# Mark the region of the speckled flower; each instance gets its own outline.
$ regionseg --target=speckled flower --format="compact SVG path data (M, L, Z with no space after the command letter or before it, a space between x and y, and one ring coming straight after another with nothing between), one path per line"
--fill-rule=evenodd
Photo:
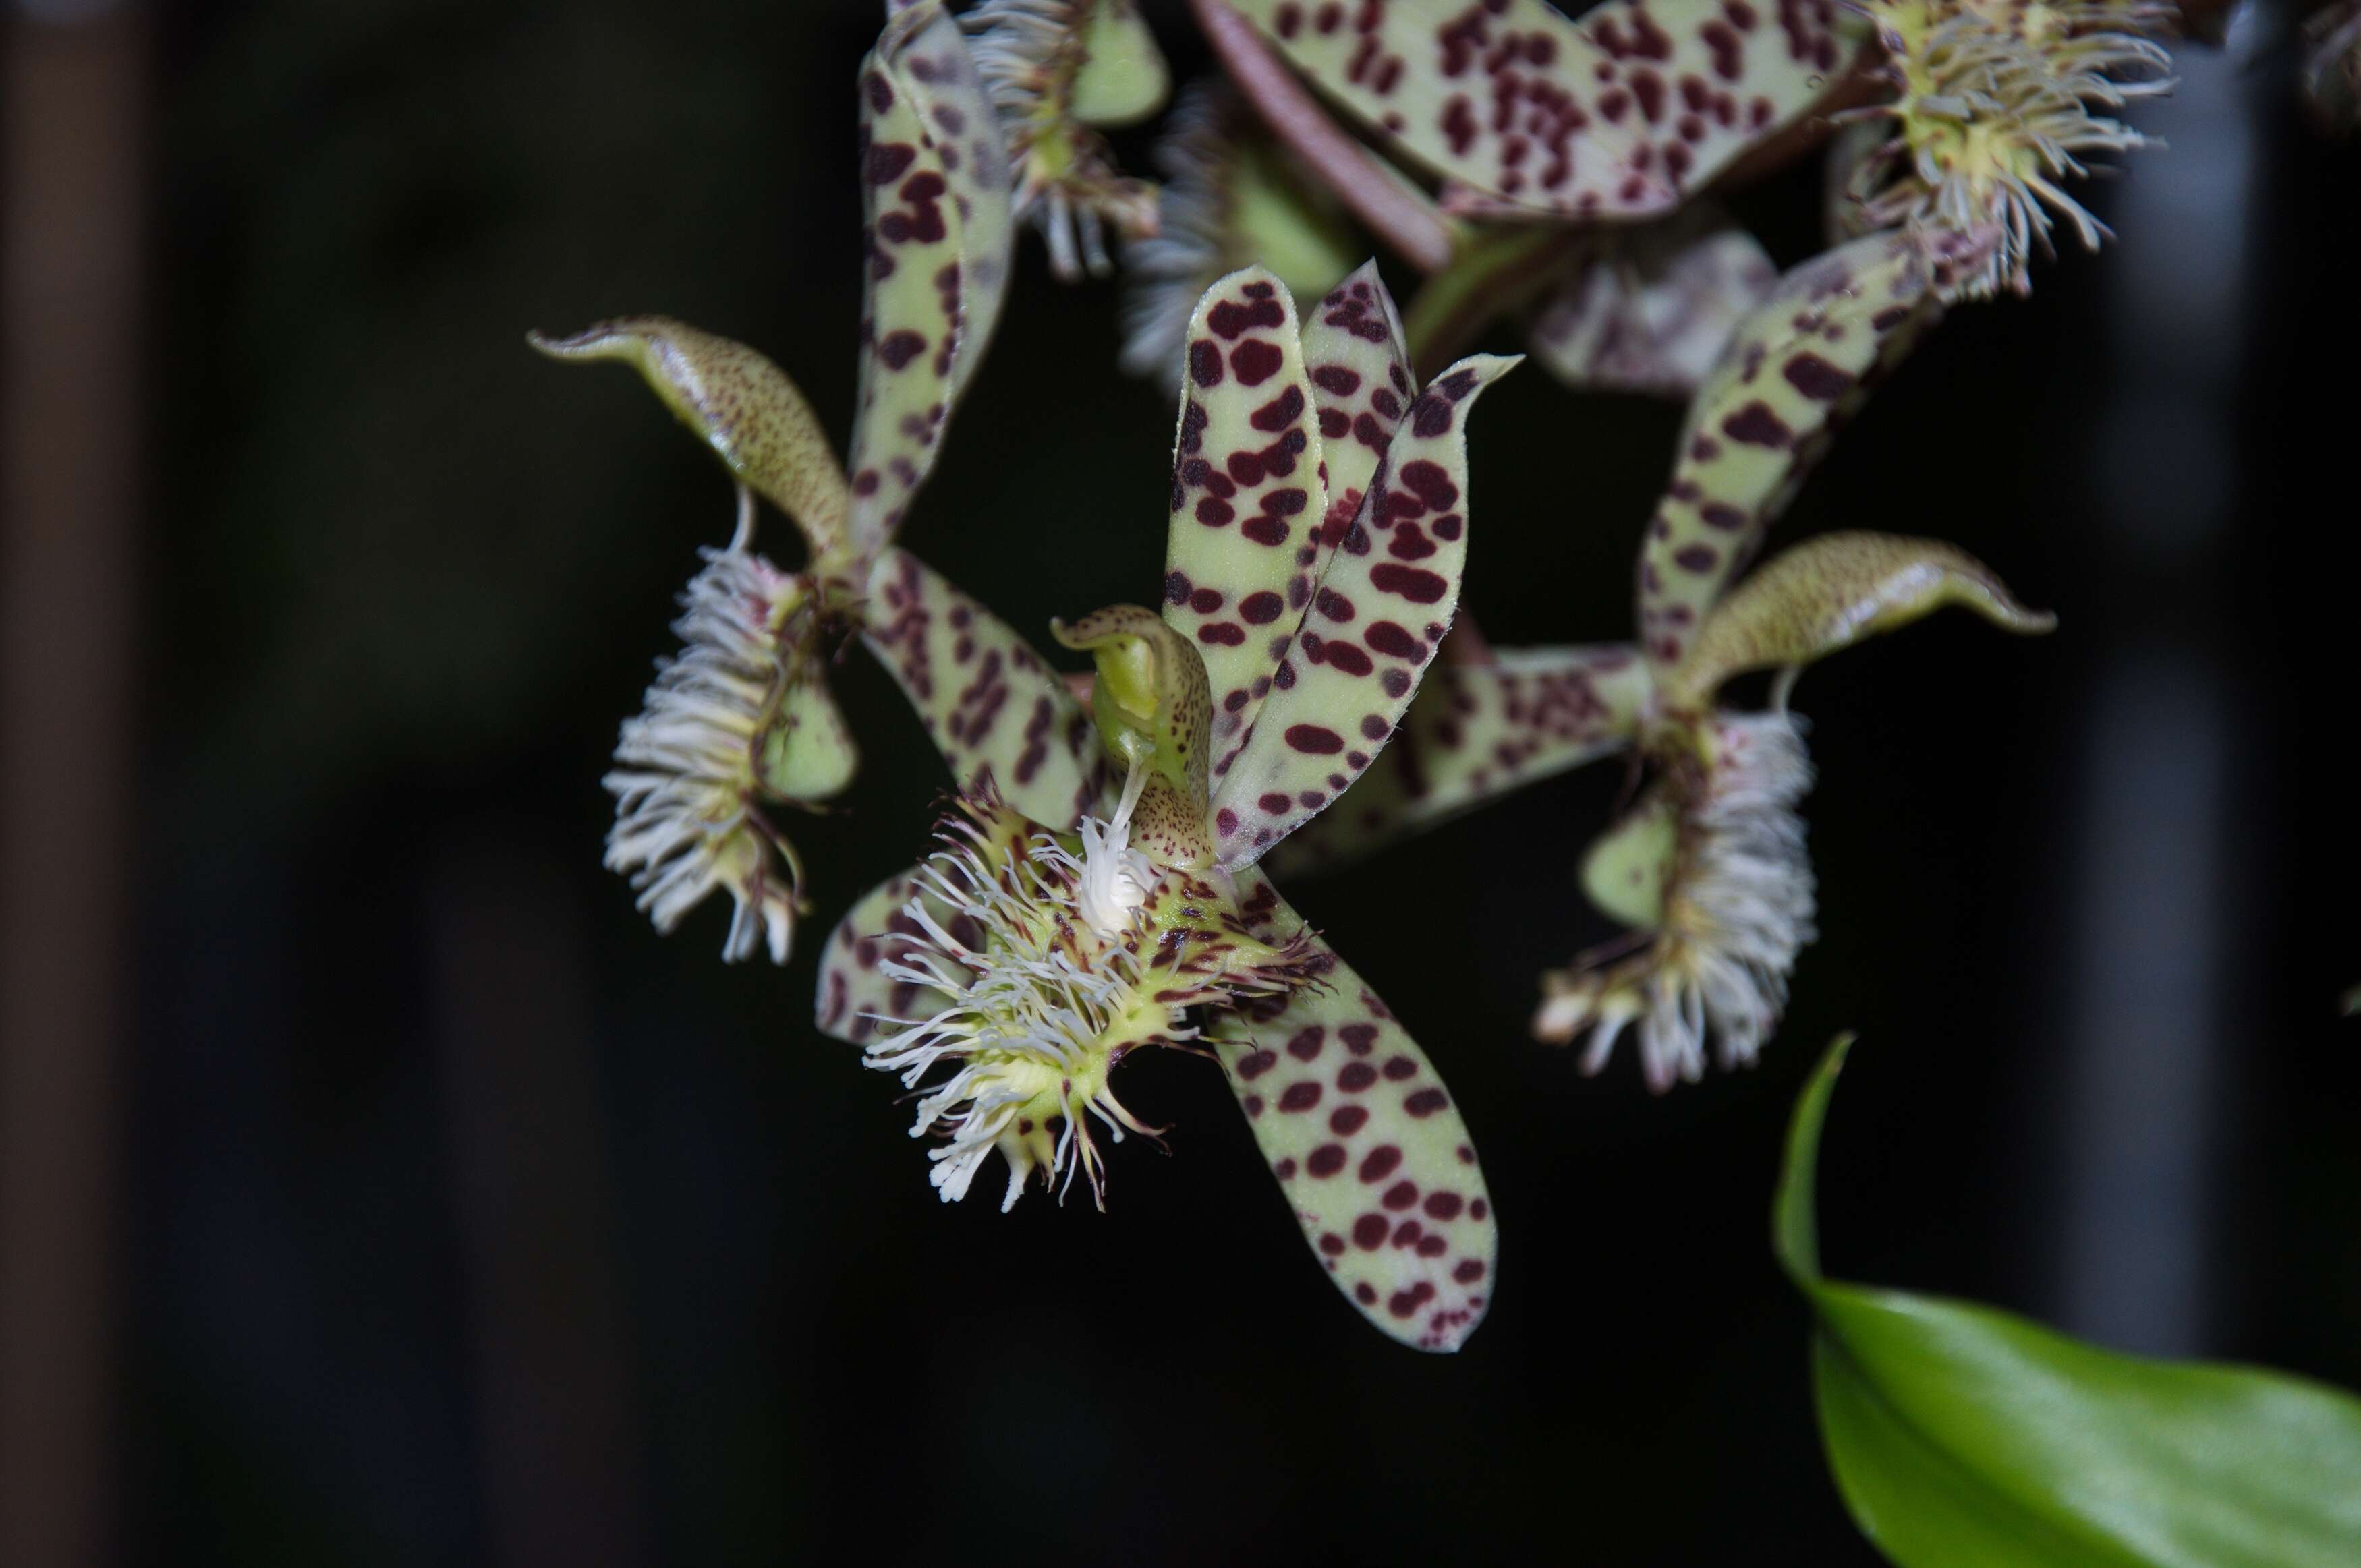
M1443 640L1455 605L1467 540L1465 420L1478 393L1514 361L1475 356L1420 389L1411 379L1391 302L1368 267L1344 281L1301 323L1285 286L1259 268L1224 278L1199 302L1189 330L1161 610L1119 605L1053 628L1061 644L1094 655L1091 732L1124 784L1053 818L1008 809L979 788L946 823L936 860L880 887L846 916L826 949L817 1021L922 1091L917 1132L937 1135L936 1185L948 1200L965 1193L992 1149L1007 1160L1011 1199L1031 1175L1063 1190L1079 1172L1099 1191L1104 1160L1091 1130L1141 1131L1107 1086L1121 1059L1146 1047L1176 1047L1218 1059L1315 1255L1351 1300L1388 1334L1424 1349L1455 1349L1480 1317L1489 1295L1495 1234L1473 1143L1432 1065L1376 993L1290 909L1257 867L1265 853L1323 810L1378 758ZM1018 703L1061 683L1038 668L1010 690Z
M1138 123L1160 109L1170 93L1169 69L1132 0L985 0L961 21L999 117L1012 159L1017 216L1031 216L1045 238L1055 274L1069 280L1111 269L1104 230L1110 224L1126 237L1153 235L1158 225L1155 190L1120 173L1101 130Z
M1360 784L1351 801L1290 846L1290 863L1341 859L1441 821L1509 791L1608 754L1634 753L1649 782L1635 807L1593 846L1582 867L1585 891L1626 933L1545 979L1535 1035L1561 1044L1588 1034L1586 1067L1597 1070L1626 1031L1636 1032L1644 1077L1656 1089L1701 1075L1710 1047L1726 1066L1750 1062L1776 1025L1795 958L1813 935L1815 888L1797 806L1812 778L1798 724L1786 711L1788 687L1802 664L1954 603L2014 631L2046 630L2050 620L2022 609L1986 568L1948 544L1863 532L1825 534L1780 554L1730 587L1845 416L1939 310L1927 261L1910 234L1863 238L1794 270L1747 321L1692 404L1671 482L1641 542L1637 643L1505 652L1440 669L1407 716L1383 766ZM1734 675L1763 669L1781 671L1770 712L1732 712L1718 695Z
M609 784L619 801L607 863L633 875L642 907L664 932L717 890L735 903L724 956L742 959L762 948L785 963L801 899L796 855L774 818L774 807L809 806L842 791L856 771L854 745L826 686L824 671L855 632L888 665L931 726L949 732L961 778L996 765L1015 798L1054 814L1099 787L1096 759L1047 737L1085 724L1071 697L1017 715L977 710L992 697L992 682L937 683L932 674L956 647L998 666L1033 659L1022 642L894 544L906 511L935 464L949 416L973 377L1002 306L1012 233L1006 162L984 89L960 30L936 0L921 0L895 14L861 71L866 281L859 400L848 477L806 400L776 365L747 346L660 315L617 318L566 338L533 337L539 349L559 359L627 362L738 480L739 524L727 550L711 551L685 596L684 652L662 665L642 713L624 724ZM792 517L807 549L801 570L785 571L753 550L756 497Z
M2029 291L2030 257L2049 250L2053 214L2070 223L2084 247L2095 249L2108 231L2060 182L2085 175L2083 156L2136 150L2152 141L2111 115L2129 101L2169 90L2170 56L2152 37L2169 27L2174 12L2150 0L2099 0L2052 5L2038 0L1863 0L1884 52L1894 100L1856 113L1888 128L1882 141L1858 136L1844 143L1839 170L1841 221L1853 229L1914 227L1937 262L1936 287L1949 300Z
M1262 264L1298 294L1322 292L1351 269L1365 248L1336 202L1304 174L1235 91L1218 80L1195 82L1184 91L1155 154L1168 181L1160 192L1157 232L1123 247L1125 342L1120 363L1127 373L1158 380L1178 395L1190 319L1202 295L1224 276L1246 265Z

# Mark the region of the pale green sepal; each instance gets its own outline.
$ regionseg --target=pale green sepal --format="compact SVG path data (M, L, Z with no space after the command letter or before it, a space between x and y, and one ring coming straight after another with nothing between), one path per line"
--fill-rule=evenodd
M1662 802L1645 803L1595 839L1582 861L1581 881L1586 894L1599 910L1624 926L1642 930L1655 930L1663 925L1664 890L1677 849L1678 827L1673 811Z
M815 558L833 549L844 537L850 496L845 477L816 414L797 388L769 358L741 344L663 315L638 315L604 321L566 337L528 334L532 346L552 358L578 361L612 359L633 367L670 410L710 447L735 477L796 521Z
M1689 654L1664 681L1667 706L1683 711L1700 706L1727 680L1748 670L1796 668L1870 637L1895 630L1948 605L1962 605L2003 630L2031 636L2055 628L2055 615L2029 609L2015 600L1996 575L1969 554L1943 542L1859 532L1825 534L1786 551L1752 575L1708 615Z
M1170 71L1148 27L1130 0L1095 0L1082 37L1085 58L1071 81L1068 112L1082 123L1106 128L1127 126L1150 117L1163 107L1170 93Z
M1237 1015L1210 1042L1316 1259L1348 1299L1380 1331L1415 1349L1455 1351L1481 1321L1493 1292L1498 1250L1497 1224L1472 1138L1433 1065L1378 996L1316 936L1309 938L1325 966L1322 981L1296 992L1275 1016ZM1277 947L1304 929L1302 921L1257 871L1237 877L1240 906L1257 938Z
M1830 1282L1819 1276L1813 1179L1823 1118L1850 1040L1839 1039L1824 1058L1796 1108L1773 1217L1773 1247L1815 1311L1813 1382L1826 1450L1845 1503L1866 1537L1900 1568L2338 1568L2361 1561L2361 1399L2318 1384L2259 1369L2117 1355L1981 1304Z
M922 891L915 867L873 888L844 913L825 945L815 1001L815 1024L821 1032L847 1043L864 1046L893 1030L881 1026L878 1017L914 1021L933 1015L951 1003L949 994L937 989L888 980L880 972L884 963L900 959L909 936L920 931L902 912L916 895L939 925L956 914L933 893Z

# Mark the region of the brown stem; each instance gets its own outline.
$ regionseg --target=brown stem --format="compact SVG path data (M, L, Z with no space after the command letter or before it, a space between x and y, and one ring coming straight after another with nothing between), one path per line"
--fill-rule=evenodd
M1322 181L1366 225L1419 271L1432 275L1451 263L1455 249L1451 231L1430 206L1398 184L1355 139L1342 130L1244 17L1224 0L1191 0L1200 27L1229 76L1275 134L1304 159Z

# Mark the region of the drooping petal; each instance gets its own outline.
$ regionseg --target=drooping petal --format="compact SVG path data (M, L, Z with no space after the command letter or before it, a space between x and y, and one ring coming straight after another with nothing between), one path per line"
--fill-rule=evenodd
M1191 319L1175 455L1163 615L1169 625L1197 646L1212 687L1215 768L1260 706L1304 592L1300 576L1324 513L1323 446L1303 361L1293 298L1273 273L1257 266L1228 276L1205 293Z
M1669 211L1742 153L1789 124L1819 98L1867 36L1868 27L1849 9L1810 3L1773 7L1748 0L1609 0L1575 22L1539 0L1405 0L1331 5L1297 0L1232 0L1323 93L1394 148L1461 186L1460 208L1622 219Z
M1443 639L1456 606L1467 543L1466 414L1481 390L1519 361L1477 355L1458 363L1434 380L1410 409L1359 511L1332 558L1230 770L1216 780L1213 804L1218 862L1227 869L1248 865L1345 790L1383 749Z
M1797 667L1871 637L1897 629L1948 605L1962 605L2002 629L2021 634L2042 634L2055 628L2055 615L2030 610L2017 601L1994 572L1965 553L1943 542L1861 532L1820 535L1783 553L1756 572L1709 615L1687 657L1663 680L1666 705L1686 709L1700 706L1729 678L1750 670Z
M1334 961L1324 987L1299 991L1276 1013L1238 1018L1213 1042L1256 1138L1312 1247L1336 1284L1376 1326L1401 1343L1430 1351L1455 1351L1481 1320L1492 1291L1498 1234L1475 1147L1457 1109L1425 1055L1362 979L1314 937L1319 951ZM1238 878L1244 905L1266 942L1301 929L1302 922L1258 872Z
M1557 378L1575 388L1687 398L1710 371L1742 319L1759 304L1776 282L1777 269L1761 245L1712 203L1694 203L1663 225L1603 233L1570 276L1543 302L1530 335L1535 356Z
M1034 821L1068 829L1101 795L1105 781L1096 734L1066 685L1015 630L907 552L895 548L881 556L872 575L863 641L900 685L958 783L964 788L988 768L1004 797Z
M1929 289L1929 269L1917 245L1905 235L1881 233L1839 247L1795 268L1744 322L1690 407L1671 481L1642 546L1638 573L1638 638L1659 672L1679 662L1708 609L1759 546L1763 531L1782 512L1839 426L1865 401L1869 391L1907 352L1941 310Z
M865 557L891 543L910 501L934 465L950 412L973 375L996 322L1006 284L1012 237L1007 167L997 122L957 27L935 0L902 10L891 20L862 70L862 161L868 283L851 467L851 545Z
M633 367L670 410L710 447L737 478L796 520L815 558L832 551L844 538L849 502L847 482L823 428L799 389L769 358L743 345L659 314L609 319L565 338L529 334L531 345L550 357L577 361L614 359Z
M1311 384L1326 466L1327 500L1320 541L1322 554L1308 568L1307 585L1315 581L1357 511L1400 422L1416 392L1400 318L1373 259L1363 264L1324 297L1301 323L1301 352Z
M877 1019L928 1017L950 1003L948 992L888 978L885 967L902 962L923 930L902 912L914 896L922 897L939 925L952 916L941 899L921 887L917 868L913 868L878 885L855 903L838 922L824 948L815 1002L815 1024L825 1035L863 1047L887 1031Z
M1647 667L1631 644L1601 644L1584 647L1503 650L1488 663L1444 663L1431 670L1383 754L1354 786L1349 799L1309 823L1279 849L1270 864L1282 876L1344 863L1512 792L1629 747L1648 710L1653 685Z

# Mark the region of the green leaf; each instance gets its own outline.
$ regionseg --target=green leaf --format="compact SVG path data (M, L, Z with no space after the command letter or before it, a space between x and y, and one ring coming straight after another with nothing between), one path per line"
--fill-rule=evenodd
M2013 1315L1971 1303L1829 1282L1818 1275L1813 1180L1822 1123L1850 1039L1831 1046L1796 1108L1773 1213L1773 1247L1815 1310L1813 1379L1824 1440L1841 1495L1864 1534L1902 1568L2342 1568L2361 1561L2361 1400L2323 1386L2257 1369L2129 1357L2088 1345Z

